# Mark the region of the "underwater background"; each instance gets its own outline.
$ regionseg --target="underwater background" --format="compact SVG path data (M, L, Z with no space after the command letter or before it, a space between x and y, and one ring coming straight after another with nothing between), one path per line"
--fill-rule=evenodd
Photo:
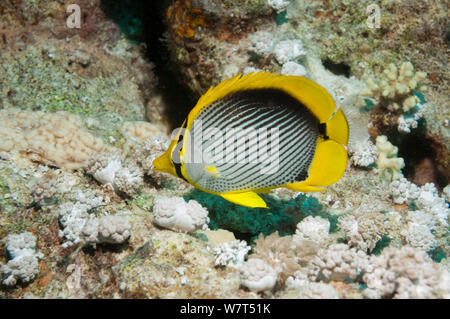
M167 0L156 1L134 0L1 0L0 11L0 298L398 298L450 298L449 229L450 176L449 37L448 5L445 1L349 0ZM350 129L347 170L341 179L321 193L300 193L281 188L262 196L269 209L247 208L199 190L180 179L153 170L152 161L167 149L174 129L180 126L202 93L227 78L260 70L307 77L325 88L348 117Z

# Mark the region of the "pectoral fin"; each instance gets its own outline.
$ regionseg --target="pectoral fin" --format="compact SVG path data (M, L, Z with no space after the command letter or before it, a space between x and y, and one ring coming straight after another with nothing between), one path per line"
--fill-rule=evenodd
M248 207L256 208L257 207L267 208L267 206L263 199L258 195L254 192L249 191L251 192L235 193L229 193L221 194L222 197L227 200L236 204Z

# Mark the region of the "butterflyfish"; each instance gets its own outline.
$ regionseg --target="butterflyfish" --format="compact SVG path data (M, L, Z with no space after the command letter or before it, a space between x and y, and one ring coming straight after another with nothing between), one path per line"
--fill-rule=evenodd
M168 173L183 179L199 189L222 197L230 202L249 207L268 207L258 193L268 193L272 189L282 187L301 192L325 191L326 187L337 182L343 175L346 168L349 128L347 120L342 110L336 107L332 97L322 86L304 77L273 74L268 72L260 72L243 75L238 75L210 88L198 101L176 133L167 150L164 154L153 161L154 169Z

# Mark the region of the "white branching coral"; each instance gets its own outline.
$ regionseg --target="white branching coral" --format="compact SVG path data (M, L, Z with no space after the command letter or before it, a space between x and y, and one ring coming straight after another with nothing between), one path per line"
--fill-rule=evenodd
M340 228L344 231L347 242L350 247L355 247L360 250L367 251L367 250L372 251L375 247L376 244L386 232L386 228L384 224L384 218L382 214L376 211L371 212L357 211L352 214L339 217L339 222Z
M419 187L406 179L406 178L402 177L402 178L392 181L389 186L389 190L395 204L401 204L409 202L407 201L415 200L419 197L420 193Z
M388 171L389 175L389 178L393 180L399 179L403 177L401 170L405 165L403 158L397 158L398 148L392 144L388 141L386 136L381 135L376 137L376 145L378 152L377 167L381 174L385 177Z
M360 143L349 149L350 156L350 160L353 165L359 167L367 167L372 164L377 160L378 153L377 148L370 140L371 139L366 139L364 142Z
M275 287L277 280L278 275L278 271L272 267L263 260L258 258L253 258L243 263L239 269L240 273L241 284L249 289L249 290L257 292L271 290Z
M190 232L207 227L207 223L209 222L208 211L197 202L194 200L190 200L187 204L182 197L173 197L171 198L160 198L155 200L153 209L154 221L157 225L176 231L186 232Z
M107 215L106 216L94 217L91 216L85 223L83 228L81 231L80 236L85 242L94 246L97 244L120 244L125 242L130 237L131 233L130 231L131 227L127 216Z
M23 283L27 283L33 280L39 272L39 266L36 251L36 238L30 231L18 234L10 234L4 239L8 252L12 259L8 261L8 263L0 267L0 269L4 276L3 284L9 286L14 286L18 280L22 281Z
M294 289L298 289L303 287L309 284L310 282L308 278L308 274L302 269L296 271L293 275L288 277L285 282L286 291L287 290Z
M339 299L339 295L338 293L331 284L322 283L318 282L311 282L301 289L296 298L303 299Z
M284 40L279 42L275 44L273 52L276 60L282 65L289 61L292 61L302 56L305 56L307 53L303 46L303 42L299 39L294 39L292 40Z
M101 153L92 158L87 168L87 172L93 176L97 181L104 185L109 184L117 192L121 192L131 196L137 192L137 190L143 186L143 171L136 165L123 166L118 154Z
M444 268L433 262L424 251L408 247L403 247L400 249L387 247L380 256L371 256L369 265L365 270L362 280L366 283L368 288L376 291L380 297L407 298L450 298L450 277L448 271Z
M398 118L398 131L402 133L410 133L412 128L413 129L418 127L418 121L422 118L423 118L427 105L426 103L417 103L416 106L418 110L411 115L403 115Z
M255 240L254 253L250 256L253 258L258 258L263 260L279 272L278 278L278 282L282 285L288 277L293 275L301 267L306 265L315 255L320 248L320 246L315 242L311 240L301 240L294 243L293 236L286 236L280 237L276 231L265 238L262 234Z
M92 166L89 168L88 172L91 171L93 176L96 180L102 184L109 184L113 185L116 174L118 170L122 168L121 161L118 159L111 159L110 161L106 161L106 165L103 167L102 163L107 157L103 156L101 161L94 161Z
M422 91L426 89L422 84L426 77L426 73L419 71L414 73L414 66L409 62L403 62L398 69L395 64L390 64L382 73L382 78L378 81L374 79L370 78L366 81L367 87L361 91L361 95L364 96L373 98L382 104L390 110L399 110L401 109L406 112L413 108L419 100L412 92L419 87Z
M368 260L368 256L363 251L359 251L344 244L334 244L325 249L320 250L307 266L308 276L311 280L328 282L334 280L339 281L343 281L347 279L354 279L358 277L367 266Z
M431 250L436 247L437 242L434 235L431 232L430 228L425 225L413 222L408 223L408 228L403 231L402 234L405 238L408 245L412 247L427 251Z
M316 244L322 248L326 246L331 240L329 235L330 223L328 220L317 216L317 217L308 216L299 223L298 222L296 232L293 236L292 240L293 244L300 247L304 245L304 241L309 241Z
M447 226L448 224L448 219L450 211L449 207L444 198L440 196L434 184L428 183L420 187L410 182L405 178L401 178L400 180L394 181L390 184L389 189L395 203L399 204L413 201L417 204L418 208L432 215L439 220L442 225Z
M135 167L125 167L118 170L115 176L114 181L114 187L119 191L131 196L137 192L144 184L143 179L143 173L139 168Z
M439 196L439 194L434 184L430 183L427 183L420 188L420 193L416 201L417 206L422 209L430 213L435 216L439 220L441 224L447 226L450 210L448 203L446 203L445 199Z
M218 247L213 248L214 253L215 257L215 266L229 266L235 268L239 268L242 264L251 248L252 247L248 246L246 241L234 240L235 241L227 242L223 243Z
M66 241L61 245L65 248L83 241L82 231L86 223L90 218L89 211L95 208L106 205L107 201L100 197L96 197L80 191L75 194L73 201L66 202L58 206L59 221L63 228L59 233L59 237L65 237Z

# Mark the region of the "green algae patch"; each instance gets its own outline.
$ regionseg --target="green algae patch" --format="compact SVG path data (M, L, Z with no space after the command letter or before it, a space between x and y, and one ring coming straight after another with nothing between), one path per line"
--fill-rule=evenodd
M335 232L337 229L337 219L324 210L321 204L314 198L300 193L295 199L278 199L270 195L264 194L260 194L263 199L267 204L268 208L251 208L238 205L225 200L221 197L198 190L196 190L184 196L185 201L193 199L200 203L204 207L208 209L210 221L209 226L212 229L226 229L232 231L236 234L241 236L253 238L257 236L261 233L266 237L277 230L281 236L291 235L295 232L297 223L307 216L318 216L326 218L330 221L330 232Z

